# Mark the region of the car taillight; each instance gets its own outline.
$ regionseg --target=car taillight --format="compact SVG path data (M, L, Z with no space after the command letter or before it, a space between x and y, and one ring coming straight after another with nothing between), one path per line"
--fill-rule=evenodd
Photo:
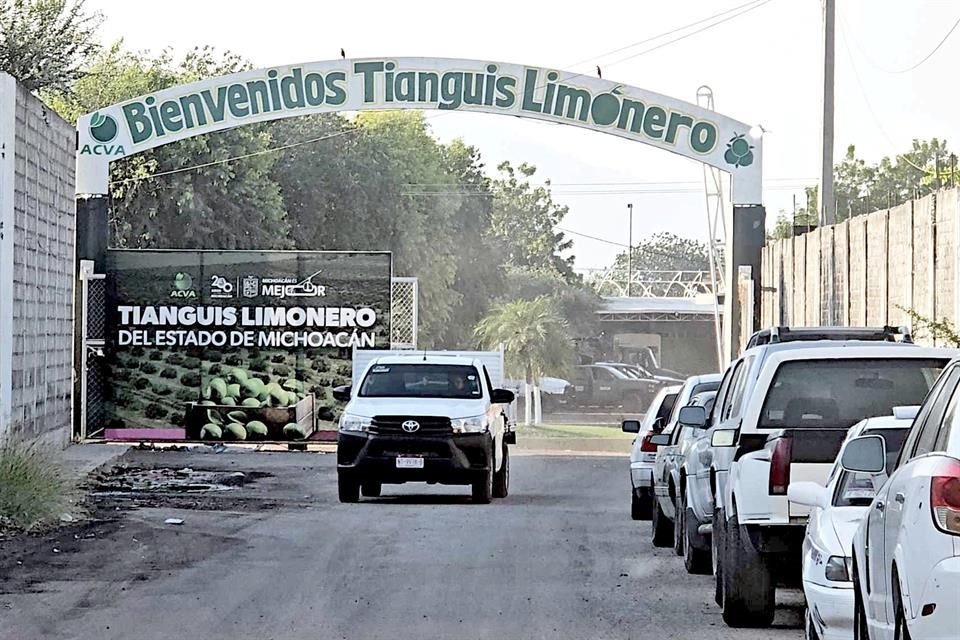
M792 439L788 438L781 438L776 441L770 460L769 489L768 491L770 495L786 495L788 486L790 482L790 466L792 454Z
M641 452L653 453L657 453L658 447L650 442L653 436L653 432L645 434L641 441Z
M960 461L949 465L931 478L931 508L934 522L938 529L951 534L960 535Z

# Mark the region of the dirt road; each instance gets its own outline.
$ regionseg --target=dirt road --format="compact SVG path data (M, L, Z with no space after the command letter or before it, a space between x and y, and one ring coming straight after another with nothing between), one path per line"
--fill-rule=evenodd
M4 640L170 640L314 640L567 638L800 639L798 600L779 610L777 630L732 630L725 627L712 600L711 578L686 575L673 551L651 548L648 524L629 520L627 463L622 457L515 456L510 498L485 507L471 504L464 489L414 485L385 487L383 498L346 506L336 502L335 456L303 453L208 453L192 452L132 452L122 473L103 479L96 495L98 522L81 524L47 537L5 544L0 551L0 637ZM169 517L183 519L183 525L164 524ZM195 493L223 481L220 490ZM163 468L169 471L144 473L143 468Z

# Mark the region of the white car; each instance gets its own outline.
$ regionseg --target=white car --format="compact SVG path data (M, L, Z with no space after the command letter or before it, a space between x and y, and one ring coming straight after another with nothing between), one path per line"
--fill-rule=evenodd
M752 348L743 354L744 362L773 350L764 360L751 393L746 395L734 376L730 394L714 406L720 406L720 424L711 437L713 449L727 447L734 451L728 477L718 503L722 517L712 532L715 546L722 550L717 563L719 594L724 620L730 627L756 627L772 625L775 613L777 587L801 587L800 562L809 508L787 501L787 487L792 481L805 480L825 483L850 427L868 417L891 412L893 407L920 404L942 371L959 352L954 349L935 349L891 342L840 341L828 342L811 341L808 348L777 350L776 343Z
M811 508L802 549L802 577L807 606L805 629L807 640L846 640L853 635L853 584L850 577L850 551L856 528L876 493L875 486L879 476L843 470L838 457L831 471L826 487L810 481L791 482L787 493L788 501ZM846 441L864 435L882 435L885 439L887 458L892 467L919 407L895 407L892 416L869 418L858 423L849 430Z
M855 533L852 548L852 576L854 584L854 638L861 640L956 640L960 635L960 410L960 361L954 360L941 376L924 401L887 481L877 493ZM884 471L886 447L882 436L868 435L848 441L841 460L844 469L852 472L877 473Z
M633 442L630 457L631 499L631 515L634 520L647 520L651 519L653 500L653 469L656 457L657 447L651 443L652 436L661 431L669 419L682 386L662 387L655 396L642 421L636 420L623 420L622 431L637 434Z

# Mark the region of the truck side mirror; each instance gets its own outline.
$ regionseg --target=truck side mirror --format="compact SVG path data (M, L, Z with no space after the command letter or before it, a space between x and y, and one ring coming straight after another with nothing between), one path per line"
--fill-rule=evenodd
M622 420L622 431L628 433L639 433L641 424L639 420Z
M494 404L511 404L515 399L515 394L511 391L504 389L494 389L492 392L491 402Z
M655 446L659 447L669 445L671 440L671 434L665 434L664 433L653 435L650 439L650 443Z
M733 429L714 430L711 440L711 446L719 448L724 447L732 447L736 445L737 437L737 431Z
M351 399L352 391L352 386L350 385L335 387L332 391L333 398L339 401L347 402Z

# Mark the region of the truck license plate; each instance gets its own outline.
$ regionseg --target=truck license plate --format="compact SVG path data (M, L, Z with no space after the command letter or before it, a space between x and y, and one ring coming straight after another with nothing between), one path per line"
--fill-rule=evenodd
M424 459L417 457L398 457L396 460L396 468L401 468L420 469L424 468Z

